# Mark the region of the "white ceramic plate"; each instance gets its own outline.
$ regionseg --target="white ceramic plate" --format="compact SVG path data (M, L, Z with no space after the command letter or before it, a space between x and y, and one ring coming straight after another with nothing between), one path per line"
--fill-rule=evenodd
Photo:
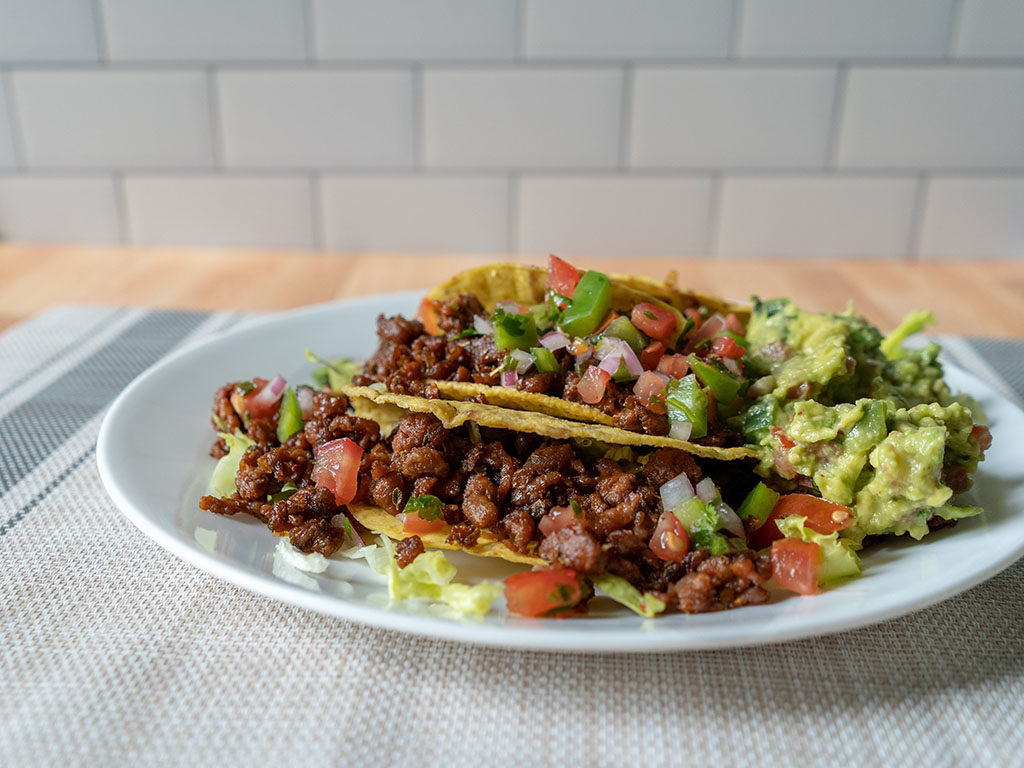
M642 651L711 648L758 644L823 634L865 625L920 609L969 588L1008 566L1024 552L1024 460L1015 438L1024 433L1024 413L977 379L958 370L947 371L952 388L973 394L984 405L993 425L994 445L971 494L987 513L921 541L887 544L864 554L864 576L813 598L783 597L767 605L696 616L674 614L647 621L603 598L595 599L588 617L528 621L509 617L500 603L482 621L462 621L439 614L435 608L405 603L387 605L386 588L361 560L334 564L323 574L304 573L275 558L277 539L255 520L220 517L197 509L215 461L206 455L213 438L208 416L213 392L227 381L279 373L294 382L308 381L312 367L303 356L305 346L323 355L363 358L375 349L375 318L379 312L411 314L419 296L402 293L314 307L275 317L175 353L137 378L115 401L102 424L98 445L98 464L106 488L126 517L161 546L202 569L246 589L319 612L387 628L454 640L498 646L569 651ZM501 578L519 569L504 563L455 554L460 579Z

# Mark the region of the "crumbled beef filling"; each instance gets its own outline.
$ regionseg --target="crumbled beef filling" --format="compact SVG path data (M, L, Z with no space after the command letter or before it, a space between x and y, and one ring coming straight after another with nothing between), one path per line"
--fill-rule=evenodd
M396 559L398 567L403 569L413 562L416 558L425 551L423 543L418 535L415 535L398 541L395 546L396 552Z
M486 312L474 295L462 295L448 301L435 301L432 308L443 336L430 335L419 321L381 315L377 318L378 349L365 364L363 372L354 378L354 383L360 386L382 381L391 392L438 398L436 386L429 379L473 382L495 386L500 385L500 369L507 353L495 349L492 335L456 339L460 333L473 329L473 317ZM630 386L608 382L604 397L594 407L612 417L614 425L627 430L662 436L669 434L669 421L666 415L654 413L637 400ZM518 377L516 388L526 392L550 395L579 403L583 402L577 390L580 379L576 372L572 355L564 349L553 352L560 369L555 372L528 372ZM741 437L725 424L712 422L707 436L694 442L715 446L738 445L742 443Z
M464 430L448 431L434 415L413 413L400 418L389 439L381 439L376 423L346 415L348 403L343 396L316 392L313 413L303 429L283 444L259 443L245 452L236 479L238 492L227 499L203 497L200 508L223 515L247 513L260 519L277 535L287 535L300 550L330 555L343 543L344 533L330 522L340 511L332 492L313 486L311 476L317 445L346 436L364 447L357 501L375 504L396 515L412 495L431 494L441 499L443 519L451 526L447 541L465 547L473 546L483 530L499 538L512 548L591 575L607 571L622 576L639 588L661 594L681 611L701 612L763 602L769 597L761 585L768 575L768 564L748 551L710 557L706 551L693 551L680 563L668 563L657 558L648 545L662 510L658 488L682 472L696 484L703 474L693 457L676 449L662 448L649 453L642 467L606 459L584 460L569 443L498 430L485 430L484 440L473 444ZM538 525L553 507L577 506L580 514L568 525L544 535ZM404 567L423 551L418 536L398 543L399 564ZM268 503L268 495L280 493L287 482L299 489L281 501ZM392 333L401 335L407 321L386 322Z

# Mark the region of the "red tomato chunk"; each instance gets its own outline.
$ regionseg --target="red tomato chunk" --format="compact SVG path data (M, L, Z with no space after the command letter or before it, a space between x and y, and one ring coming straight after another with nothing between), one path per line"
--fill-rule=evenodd
M434 520L427 520L423 518L416 512L404 513L403 532L417 534L421 534L437 532L443 530L445 526L445 520L439 517Z
M820 557L820 546L812 542L805 542L795 539L789 538L776 541L772 544L771 554L772 576L779 586L802 595L812 595L817 593L817 581Z
M549 255L549 263L547 283L548 287L556 293L570 299L580 278L578 271L569 263L553 255Z
M593 405L600 402L604 396L607 384L611 377L609 373L596 366L591 366L586 371L577 385L577 390L583 402Z
M716 338L712 341L711 350L712 354L716 355L723 358L737 359L742 358L746 351L743 347L730 337L726 336L721 336Z
M560 568L547 570L527 571L515 574L504 580L504 592L509 612L520 616L533 617L551 616L569 610L578 604L584 598L584 586L578 573L570 568Z
M341 438L321 445L316 451L312 478L316 486L334 492L336 504L342 505L351 502L355 496L358 488L358 476L363 450L360 446L348 438Z
M659 307L647 302L641 302L634 307L631 314L631 322L638 329L647 335L658 340L665 341L671 337L677 329L677 319L675 314L667 309Z
M672 512L663 512L649 544L651 551L659 558L666 561L677 562L682 560L690 548L690 542L688 534L677 517Z

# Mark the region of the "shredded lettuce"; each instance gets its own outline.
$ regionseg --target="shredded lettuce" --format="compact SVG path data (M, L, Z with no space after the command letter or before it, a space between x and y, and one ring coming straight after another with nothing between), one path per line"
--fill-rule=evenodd
M818 577L818 583L823 586L861 575L861 563L849 540L839 538L838 531L828 535L821 534L805 526L806 516L792 515L777 521L777 526L785 538L794 538L819 545L821 554Z
M327 558L318 553L304 553L295 547L286 539L281 538L278 543L275 554L287 564L301 571L312 573L321 573L327 569L329 562Z
M352 378L361 371L362 365L358 362L342 358L330 361L320 357L307 348L304 352L308 361L318 363L322 366L312 372L312 378L317 388L322 389L326 386L335 392L352 383Z
M235 480L241 460L248 448L255 445L254 441L242 433L233 434L225 432L218 432L219 436L223 438L229 449L229 453L219 459L211 476L209 488L211 494L221 498L229 497L237 491Z
M936 322L935 316L931 312L924 310L917 310L909 313L896 328L883 338L880 344L880 348L887 360L894 360L903 357L906 353L902 343L909 337L923 330L925 326Z
M609 573L605 573L592 578L594 585L612 599L640 615L648 618L652 618L666 610L666 604L650 592L641 593L624 578Z

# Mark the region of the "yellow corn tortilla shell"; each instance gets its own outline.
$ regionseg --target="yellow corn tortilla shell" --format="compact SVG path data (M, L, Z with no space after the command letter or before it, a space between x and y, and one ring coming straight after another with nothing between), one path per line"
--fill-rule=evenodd
M476 545L468 548L453 544L449 544L446 540L451 530L451 526L447 525L441 531L418 534L425 547L460 551L477 556L499 558L510 562L538 566L545 566L549 563L538 556L517 552L486 531L480 533ZM403 522L379 507L365 505L349 504L348 508L353 517L362 525L373 532L385 535L394 540L401 540L412 535L403 531Z
M749 320L751 309L749 305L741 304L707 294L682 290L676 286L677 275L673 269L663 281L642 275L610 274L610 279L654 296L681 311L689 308L706 307L713 312L718 312L723 315L734 313L744 324Z
M718 448L705 446L664 436L657 436L634 432L601 424L586 424L567 420L534 411L516 411L494 405L454 400L435 400L384 392L368 387L346 387L341 391L352 401L367 400L373 403L394 405L407 411L431 413L441 421L445 428L454 429L471 420L479 426L531 433L559 440L587 438L616 445L678 448L698 457L725 460L759 457L757 452L747 447Z
M551 395L525 392L509 387L500 387L468 382L457 382L433 380L444 399L463 401L483 393L490 405L522 411L532 411L563 419L612 426L614 422L612 417L589 405L573 402Z

